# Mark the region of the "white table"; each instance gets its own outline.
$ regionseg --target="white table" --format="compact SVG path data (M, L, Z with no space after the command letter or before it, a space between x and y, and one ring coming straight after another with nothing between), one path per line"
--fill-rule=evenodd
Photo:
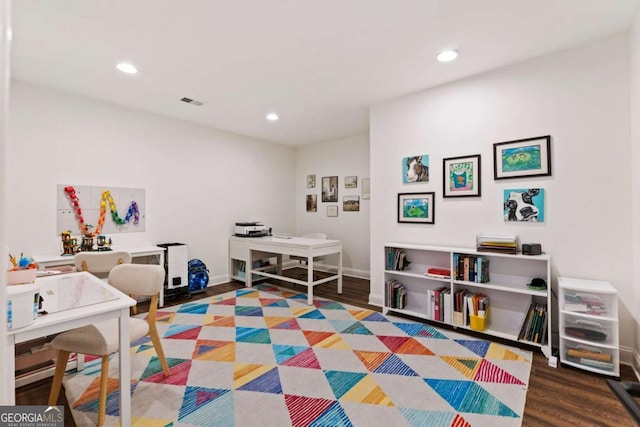
M342 294L342 242L338 240L328 240L297 237L288 238L266 237L260 238L239 238L245 240L249 250L249 258L246 268L246 286L251 288L253 274L263 276L307 286L308 292L308 304L313 305L313 287L337 279L337 293ZM307 280L305 281L282 275L282 255L291 255L307 258ZM338 262L336 274L314 281L313 268L314 263L313 258L337 253ZM270 256L277 258L276 274L266 271L274 268L268 267L253 268L254 261L263 259Z
M7 331L7 340L4 358L9 364L7 372L15 372L15 345L19 343L114 318L119 318L119 343L121 349L130 349L129 310L135 303L133 299L87 272L78 272L62 275L58 275L36 279L36 283L40 288L40 293L43 298L43 309L49 314L41 314L31 325ZM120 397L120 426L130 426L131 417L130 374L130 351L119 351ZM8 396L13 397L8 404L15 405L15 376L11 375L3 381Z
M150 246L145 246L130 248L122 247L112 247L112 250L123 251L129 252L133 258L152 256L156 257L158 265L164 266L165 249L154 245L148 245ZM51 267L70 265L74 265L74 255L67 255L51 254L49 255L44 255L34 256L33 258L39 269L43 269ZM159 307L164 307L164 287L159 296Z

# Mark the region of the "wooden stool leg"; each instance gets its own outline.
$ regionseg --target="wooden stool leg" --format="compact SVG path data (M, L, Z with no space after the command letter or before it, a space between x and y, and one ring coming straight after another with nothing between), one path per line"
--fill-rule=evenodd
M105 355L107 356L102 356L100 385L99 400L98 426L104 425L106 414L107 387L108 374L109 368L109 355ZM122 392L129 392L126 390Z
M69 357L70 352L59 350L57 354L57 358L55 371L48 402L48 406L56 406L58 398L67 364Z

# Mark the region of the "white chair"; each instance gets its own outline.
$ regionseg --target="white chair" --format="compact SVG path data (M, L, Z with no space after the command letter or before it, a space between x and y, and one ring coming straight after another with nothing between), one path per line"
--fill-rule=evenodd
M102 278L107 277L112 268L120 264L126 264L131 263L132 257L130 253L125 251L104 251L102 252L80 252L74 256L74 263L78 271L86 271Z
M58 352L55 372L49 398L49 405L53 406L56 404L70 353L88 354L101 357L102 361L99 399L98 426L102 426L105 420L107 389L107 378L109 367L109 356L119 350L119 335L118 320L114 319L97 324L81 327L63 333L54 338L50 346ZM167 363L156 326L156 316L159 294L164 284L165 271L163 267L157 265L141 264L122 264L112 268L108 278L108 283L126 294L134 293L151 297L148 315L146 320L134 318L130 318L130 331L131 343L147 335L151 338L162 367L165 377L170 375L170 370Z

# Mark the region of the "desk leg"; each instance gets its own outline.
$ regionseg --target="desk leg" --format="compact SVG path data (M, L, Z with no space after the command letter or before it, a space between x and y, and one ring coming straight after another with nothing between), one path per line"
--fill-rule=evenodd
M163 286L160 291L159 298L159 306L160 308L164 307L164 286ZM158 264L164 268L164 261L165 257L164 254L164 250L162 250L158 256Z
M313 271L314 271L313 261L313 257L309 256L307 259L307 269L308 267L307 276L308 299L308 304L311 305L313 304L313 283L314 275Z
M5 373L7 381L2 381L3 385L1 385L2 389L0 392L0 404L5 405L15 405L15 337L12 335L7 335L5 349L3 357L3 365L6 370Z
M245 283L246 287L252 287L252 274L251 270L253 265L253 252L250 248L249 251L249 255L245 265Z
M338 255L338 275L337 292L338 294L342 294L342 261L343 255L341 250Z
M129 310L129 306L120 310L119 325L119 366L120 388L120 427L130 427L131 423L131 393L130 378L131 374L130 357L130 351Z

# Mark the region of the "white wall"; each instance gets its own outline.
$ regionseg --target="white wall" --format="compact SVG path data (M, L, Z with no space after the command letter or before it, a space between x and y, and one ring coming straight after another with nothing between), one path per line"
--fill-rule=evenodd
M632 152L631 161L629 166L632 173L632 197L633 207L632 211L633 225L633 283L640 283L640 168L634 167L640 163L640 12L639 12L630 31L630 104L631 142ZM640 324L640 290L635 290L635 303L633 313L636 325ZM640 326L636 331L636 339L634 347L636 351L636 367L640 369Z
M6 219L7 206L6 199L6 166L8 162L5 155L8 136L7 128L8 118L9 85L10 65L10 47L9 30L11 26L11 0L0 0L0 256L6 260L6 232L7 228ZM6 304L5 275L0 278L0 342L6 343L6 315ZM0 354L0 378L4 378L9 375L14 375L13 369L14 363L5 359L4 343ZM13 402L14 391L9 387L6 381L2 381L0 388L0 405L7 405Z
M296 202L297 234L300 235L311 232L325 232L329 238L341 239L343 243L343 267L346 275L369 278L369 232L370 200L362 200L362 178L369 178L369 135L360 135L339 140L298 148L296 158ZM321 179L328 176L338 176L338 203L323 203L321 195ZM360 195L360 212L343 212L342 203L344 195ZM317 194L318 208L317 212L306 212L306 194ZM357 176L357 189L344 189L345 176ZM326 205L339 205L338 217L327 217ZM306 176L316 174L316 188L307 188Z
M56 184L141 188L146 189L147 218L146 231L141 233L123 233L111 235L115 248L152 243L180 242L188 244L189 257L202 259L210 270L211 282L226 281L228 273L228 238L236 221L256 220L283 232L295 232L295 153L294 149L138 111L117 107L19 82L13 82L10 103L10 140L7 150L7 198L11 207L7 217L9 250L30 255L60 253L60 237L56 235Z
M383 292L383 246L385 242L399 241L474 247L476 233L517 234L522 242L541 242L544 251L552 256L552 278L561 275L606 280L618 289L620 300L621 345L631 349L634 345L635 337L632 314L634 297L631 227L631 160L629 101L629 45L627 35L620 35L596 43L470 78L455 83L373 106L370 117L372 191L375 195L371 204L371 303L381 303ZM492 143L551 134L553 175L549 177L493 181ZM482 155L482 198L442 199L442 158L478 153ZM504 189L541 187L546 190L546 218L544 223L530 224L504 223L502 213L502 193ZM396 219L397 193L407 191L436 191L435 225L397 224ZM431 181L427 184L402 184L399 170L401 157L426 152L431 156Z

